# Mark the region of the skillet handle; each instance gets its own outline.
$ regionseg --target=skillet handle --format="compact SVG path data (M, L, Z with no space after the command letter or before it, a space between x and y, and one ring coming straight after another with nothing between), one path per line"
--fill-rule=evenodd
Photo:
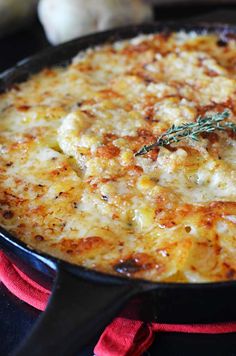
M38 356L50 356L54 355L61 356L69 356L74 355L86 345L106 326L132 296L137 295L139 291L134 289L134 287L127 283L114 285L114 284L97 283L76 277L59 266L58 271L51 298L45 311L39 318L31 333L15 353L14 356L27 356L31 355Z

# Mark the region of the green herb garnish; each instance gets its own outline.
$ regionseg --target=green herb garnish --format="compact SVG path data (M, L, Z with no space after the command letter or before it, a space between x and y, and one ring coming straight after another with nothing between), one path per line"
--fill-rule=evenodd
M159 137L157 139L153 144L149 145L144 145L139 151L135 153L135 156L143 155L156 148L159 147L167 146L173 143L177 143L185 139L191 139L198 142L198 136L203 133L209 133L214 131L219 130L223 131L229 129L236 133L236 124L232 122L221 122L228 118L230 114L228 110L224 110L222 113L218 113L208 116L203 117L199 116L195 122L187 123L182 124L178 126L174 125Z

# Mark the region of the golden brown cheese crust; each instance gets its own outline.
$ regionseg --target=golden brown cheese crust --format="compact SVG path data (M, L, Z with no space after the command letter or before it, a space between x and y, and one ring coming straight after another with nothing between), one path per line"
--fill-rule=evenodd
M236 121L236 43L233 38L224 43L215 35L202 35L180 32L168 35L160 34L138 37L130 41L124 41L90 50L79 54L67 68L46 69L30 78L27 82L17 85L0 97L0 224L30 246L74 263L103 272L156 281L193 282L217 281L236 279L236 141L232 132L218 132L201 137L198 142L187 141L149 152L146 156L135 157L134 153L145 144L153 143L156 137L172 125L196 120L197 115L221 111L225 108L230 109L230 121Z

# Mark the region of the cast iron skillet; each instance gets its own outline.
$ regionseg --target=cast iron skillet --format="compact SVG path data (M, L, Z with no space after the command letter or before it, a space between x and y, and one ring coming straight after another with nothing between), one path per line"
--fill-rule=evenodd
M31 334L15 354L19 356L49 356L53 355L62 356L68 356L73 355L80 350L109 323L126 304L128 305L126 316L130 318L137 318L147 321L156 321L170 323L204 323L236 320L236 281L203 284L157 283L111 276L68 263L35 250L31 248L17 239L2 228L0 228L0 246L8 255L12 261L32 278L47 287L53 286L53 292L46 310L39 319ZM17 64L15 68L11 69L0 76L0 92L11 88L13 84L26 80L29 75L51 65L64 65L81 50L105 42L132 37L140 33L165 32L178 30L195 31L217 32L224 41L228 33L232 35L236 34L236 27L221 25L185 25L173 23L162 24L156 23L146 25L127 27L87 36L47 50L38 55Z

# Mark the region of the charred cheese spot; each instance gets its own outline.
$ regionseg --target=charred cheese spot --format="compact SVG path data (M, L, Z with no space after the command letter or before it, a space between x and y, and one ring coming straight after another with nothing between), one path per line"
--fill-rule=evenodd
M113 158L119 155L120 151L120 149L112 144L107 144L109 145L98 147L96 153L96 154L98 157L110 159L111 158Z
M3 211L2 215L4 219L8 220L13 218L14 217L14 213L12 211L8 210L4 211Z
M89 49L78 54L68 66L46 69L0 95L0 224L30 246L76 264L103 272L154 281L183 282L204 282L236 279L236 135L230 131L202 135L197 142L189 140L151 151L147 155L136 157L135 153L144 145L151 144L172 125L195 121L198 115L222 111L227 107L230 111L230 120L236 122L236 39L226 34L222 39L215 34L179 33L144 35L128 40Z
M68 238L69 239L64 238L60 243L60 247L63 253L64 252L65 252L69 254L83 254L84 251L89 251L99 247L99 246L103 244L103 240L101 237L97 236L90 236L92 237L82 238L77 240Z

